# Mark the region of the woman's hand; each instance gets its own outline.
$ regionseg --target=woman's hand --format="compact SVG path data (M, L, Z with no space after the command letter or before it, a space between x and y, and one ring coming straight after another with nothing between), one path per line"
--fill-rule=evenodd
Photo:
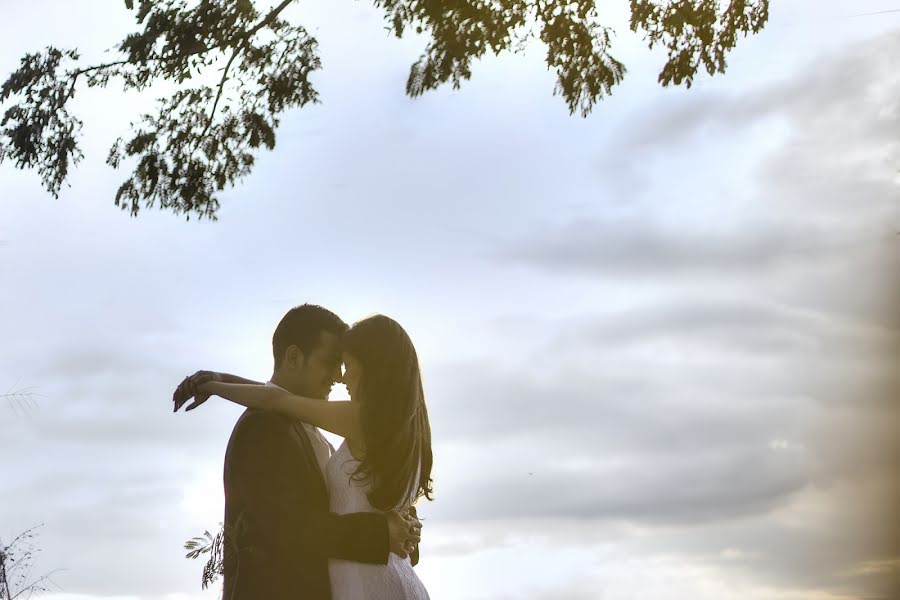
M190 411L204 403L213 393L205 388L204 384L223 381L223 375L220 373L201 370L185 378L176 389L173 395L174 412L176 412L189 400L193 397L194 401L184 410Z

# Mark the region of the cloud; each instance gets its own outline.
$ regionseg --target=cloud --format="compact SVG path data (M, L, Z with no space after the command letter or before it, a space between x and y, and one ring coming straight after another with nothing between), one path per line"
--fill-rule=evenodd
M846 251L852 240L835 238L822 229L780 226L774 223L742 224L729 229L698 230L682 225L666 225L655 223L648 214L635 217L612 220L576 220L556 230L529 236L528 241L514 242L499 255L508 260L527 263L554 272L599 276L610 275L627 278L660 276L671 277L683 274L711 274L719 277L738 276L752 270L764 270L786 267Z
M896 349L900 343L900 332L887 328L846 321L830 315L740 295L695 294L691 295L672 294L662 303L643 304L576 319L560 324L560 333L553 343L559 347L591 344L608 350L621 352L639 344L651 344L664 340L690 347L704 346L716 352L742 354L750 359L755 355L776 354L793 357L813 353L850 358L883 359L885 352Z
M824 297L842 286L833 302L859 309L863 293L874 286L846 285L866 274L900 269L900 217L897 171L900 166L900 79L887 58L896 54L899 39L893 33L819 60L801 75L757 89L686 94L635 113L632 119L625 120L606 154L631 158L639 155L646 192L615 208L604 207L605 214L586 214L556 225L552 220L511 240L494 255L501 263L529 265L548 274L573 276L597 282L633 282L646 278L670 285L701 284L756 287L791 282L806 293L827 287ZM765 143L773 149L763 155L744 152ZM618 167L604 175L620 183L625 175Z
M523 315L516 320L519 362L513 365L506 350L500 367L476 363L445 364L440 386L432 386L434 423L448 461L470 465L454 471L436 459L438 493L450 495L447 518L577 518L585 531L596 523L625 522L643 532L618 545L638 544L640 556L670 555L770 590L750 597L895 597L900 587L895 561L900 552L896 523L900 376L900 262L896 171L900 163L900 79L887 58L896 54L898 37L893 35L849 48L791 80L748 92L696 94L673 110L663 107L650 118L623 123L615 152L623 156L640 155L643 173L657 180L616 210L547 220L501 245L493 257L499 266L527 266L547 284L579 288L597 307L559 318ZM736 166L722 158L762 135L771 148L763 160ZM735 189L738 167L749 173L739 193L716 204L711 189ZM700 151L687 144L707 135L717 138ZM693 170L667 167L670 160Z
M824 139L867 142L871 151L877 153L883 144L896 142L900 133L895 91L900 79L890 62L900 45L895 30L868 40L844 45L801 66L798 72L768 85L749 88L745 85L718 86L718 91L696 90L676 98L668 97L662 110L641 110L641 117L623 122L618 129L616 147L628 155L641 155L648 151L668 151L672 145L701 134L725 134L749 127L767 119L780 120L793 135L786 140L788 144L817 137ZM831 148L820 148L809 156L816 161ZM788 147L787 152L812 148ZM857 157L847 155L848 163L853 163Z

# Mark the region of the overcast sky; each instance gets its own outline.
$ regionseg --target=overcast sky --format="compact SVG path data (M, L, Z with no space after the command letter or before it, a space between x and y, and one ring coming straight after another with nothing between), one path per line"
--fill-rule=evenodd
M838 600L900 597L898 523L900 300L900 178L900 13L854 16L899 8L890 0L773 0L770 26L738 46L725 76L701 77L691 90L659 88L655 79L664 57L627 31L627 2L608 3L618 57L630 68L625 82L586 119L569 116L537 45L523 55L483 60L459 91L446 88L411 101L403 94L408 68L422 50L423 39L391 39L370 3L315 0L295 4L287 15L318 36L325 68L313 78L323 103L285 116L274 152L262 154L251 177L223 195L218 223L196 222L148 209L135 220L112 204L124 175L103 164L109 146L154 97L83 89L76 100L86 157L57 201L44 192L36 174L0 165L0 390L36 387L36 406L0 400L0 539L41 522L39 572L59 568L52 600L217 598L218 590L200 591L201 562L185 560L182 543L222 519L221 459L239 408L215 401L188 415L171 415L170 393L184 375L204 367L265 379L271 372L270 335L284 311L301 302L323 303L350 322L381 311L405 326L419 350L434 436L436 501L420 508L426 524L419 572L434 600L656 599L665 600ZM121 1L4 2L0 39L0 73L9 74L23 54L50 44L79 47L91 61L133 28Z

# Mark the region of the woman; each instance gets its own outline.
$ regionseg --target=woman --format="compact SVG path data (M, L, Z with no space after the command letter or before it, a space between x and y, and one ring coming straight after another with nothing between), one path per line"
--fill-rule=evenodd
M361 512L399 510L410 507L422 496L432 500L430 429L416 352L406 332L393 320L380 314L357 322L343 338L344 383L350 395L350 401L325 401L297 396L277 387L209 381L199 387L204 394L217 395L247 407L274 411L343 436L346 440L327 462L326 475L331 511L338 514ZM388 565L374 565L332 559L329 564L333 600L382 600L394 599L425 600L429 596L408 559L390 553Z

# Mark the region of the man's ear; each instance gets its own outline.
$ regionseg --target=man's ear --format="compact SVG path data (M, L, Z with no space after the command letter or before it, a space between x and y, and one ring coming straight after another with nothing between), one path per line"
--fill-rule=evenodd
M299 347L295 345L290 345L285 352L285 360L289 366L294 367L303 366L305 358Z

